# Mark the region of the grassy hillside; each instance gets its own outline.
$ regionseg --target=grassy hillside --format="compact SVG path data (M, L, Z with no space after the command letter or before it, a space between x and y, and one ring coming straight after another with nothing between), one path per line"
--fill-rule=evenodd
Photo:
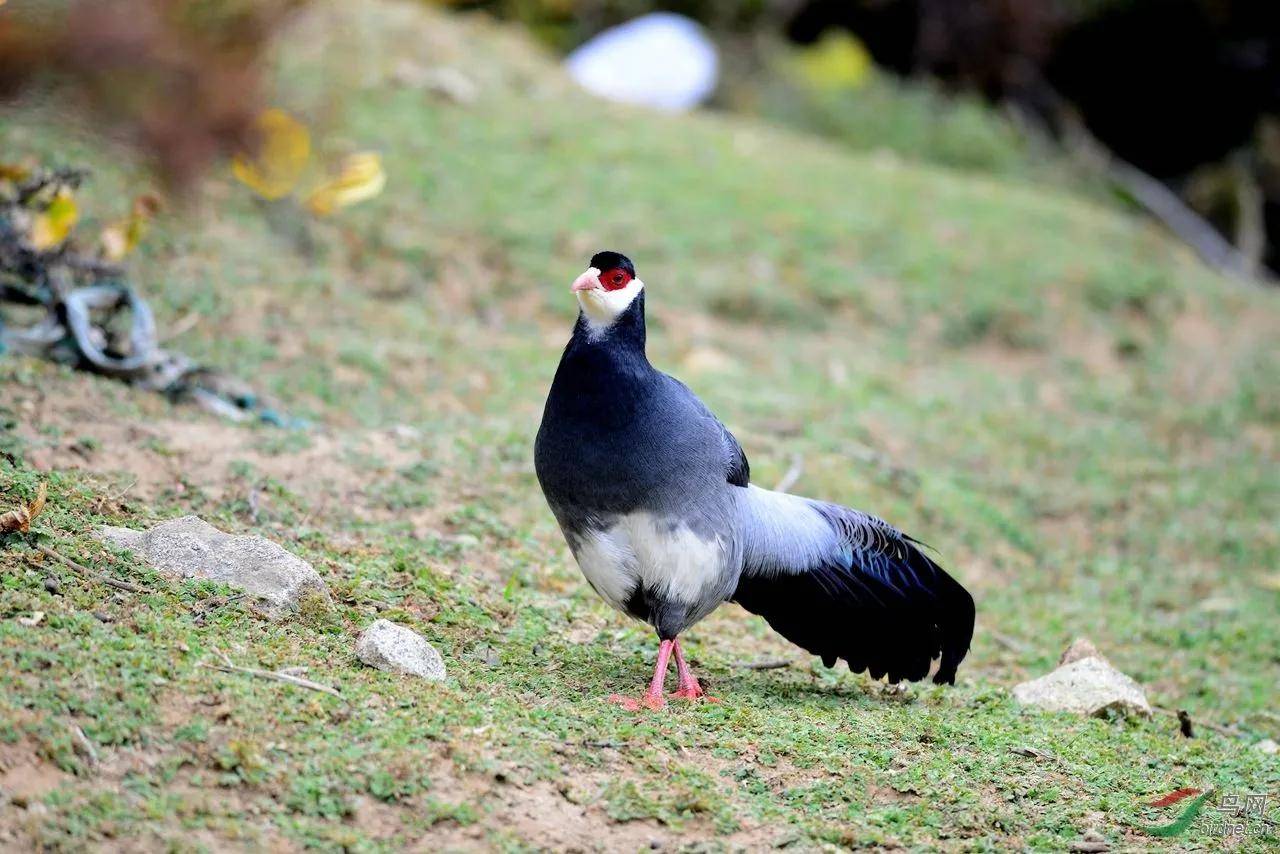
M309 433L231 426L118 385L30 361L0 357L1 510L49 482L52 504L31 535L0 539L0 767L40 778L33 806L0 805L0 845L198 847L452 848L851 847L1059 850L1095 831L1119 848L1214 844L1203 824L1170 842L1134 830L1170 818L1142 804L1178 786L1276 793L1280 769L1252 743L1280 733L1275 703L1280 676L1279 385L1275 382L1280 296L1214 278L1150 226L1055 190L841 151L809 139L720 116L666 117L602 104L572 91L550 62L510 32L405 6L338 3L312 14L282 40L274 101L306 119L327 148L380 148L391 180L382 197L323 223L266 207L224 173L210 177L189 212L166 220L132 266L166 327L194 309L200 321L175 344L254 382L318 425ZM642 686L655 654L650 633L607 609L583 582L536 487L530 452L544 394L576 310L567 286L596 248L627 252L648 284L651 359L686 380L738 434L764 486L801 460L797 491L874 511L930 542L979 600L975 644L955 689L916 686L901 694L812 660L730 605L689 636L694 663L723 703L626 714L601 698ZM335 606L272 622L212 585L169 581L88 536L99 523L139 526L183 513L274 538L314 563L334 592ZM1087 635L1161 705L1240 732L1181 738L1172 718L1130 722L1023 713L1007 688L1051 668L1066 643ZM34 100L0 115L0 150L94 167L85 207L115 215L147 179L130 154ZM444 653L451 677L443 686L400 680L356 663L352 639L376 615L415 626ZM241 666L309 668L308 677L338 686L346 700L199 666L223 652ZM411 81L438 64L460 68L480 85L474 104L448 103ZM148 590L120 593L35 553L35 542ZM73 724L96 746L96 766L72 742ZM742 665L779 657L791 666L762 672Z

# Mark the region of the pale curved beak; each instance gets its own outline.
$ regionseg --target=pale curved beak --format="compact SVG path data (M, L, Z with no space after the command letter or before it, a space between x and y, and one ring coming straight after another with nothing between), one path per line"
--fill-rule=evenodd
M575 279L571 287L572 292L578 292L596 289L602 287L599 276L601 272L598 268L590 267Z

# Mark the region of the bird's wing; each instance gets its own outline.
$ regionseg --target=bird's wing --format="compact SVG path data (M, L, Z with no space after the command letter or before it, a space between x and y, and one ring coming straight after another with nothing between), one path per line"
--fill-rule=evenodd
M880 519L855 510L752 487L739 494L737 523L745 563L733 598L748 610L764 617L775 630L801 647L821 657L828 667L842 657L854 673L866 669L874 679L887 675L890 681L924 679L934 659L941 658L934 682L954 682L956 669L968 650L974 623L974 602L969 593L918 548L918 543Z
M673 377L663 374L678 390L676 394L687 400L699 417L708 423L707 429L718 437L724 453L725 465L725 478L729 484L740 487L747 487L750 481L750 466L745 452L736 438L688 386Z
M732 485L740 487L748 487L750 479L750 468L748 459L745 452L736 438L724 425L717 421L723 433L724 441L729 453L729 466L726 473L726 479Z

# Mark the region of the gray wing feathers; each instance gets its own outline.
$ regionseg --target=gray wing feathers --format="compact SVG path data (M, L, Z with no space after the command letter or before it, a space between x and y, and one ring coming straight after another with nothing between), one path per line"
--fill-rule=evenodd
M772 575L782 573L801 573L839 553L840 547L835 530L811 501L785 493L774 492L750 484L746 489L734 492L737 499L737 532L743 557L743 573L749 574Z
M710 422L709 429L719 437L725 453L725 480L734 486L745 487L749 484L750 470L748 458L735 436L726 428L697 395L682 382L668 375L662 375L679 390L679 394L691 403L696 413Z

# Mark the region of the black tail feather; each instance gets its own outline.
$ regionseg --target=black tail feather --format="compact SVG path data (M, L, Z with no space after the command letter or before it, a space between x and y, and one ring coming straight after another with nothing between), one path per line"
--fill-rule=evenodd
M968 591L905 537L874 551L851 550L800 572L743 572L733 599L752 612L762 616L778 633L832 665L842 657L853 672L867 671L873 678L887 677L891 683L925 679L935 658L941 660L932 681L954 685L957 668L969 649L974 626L975 603Z

